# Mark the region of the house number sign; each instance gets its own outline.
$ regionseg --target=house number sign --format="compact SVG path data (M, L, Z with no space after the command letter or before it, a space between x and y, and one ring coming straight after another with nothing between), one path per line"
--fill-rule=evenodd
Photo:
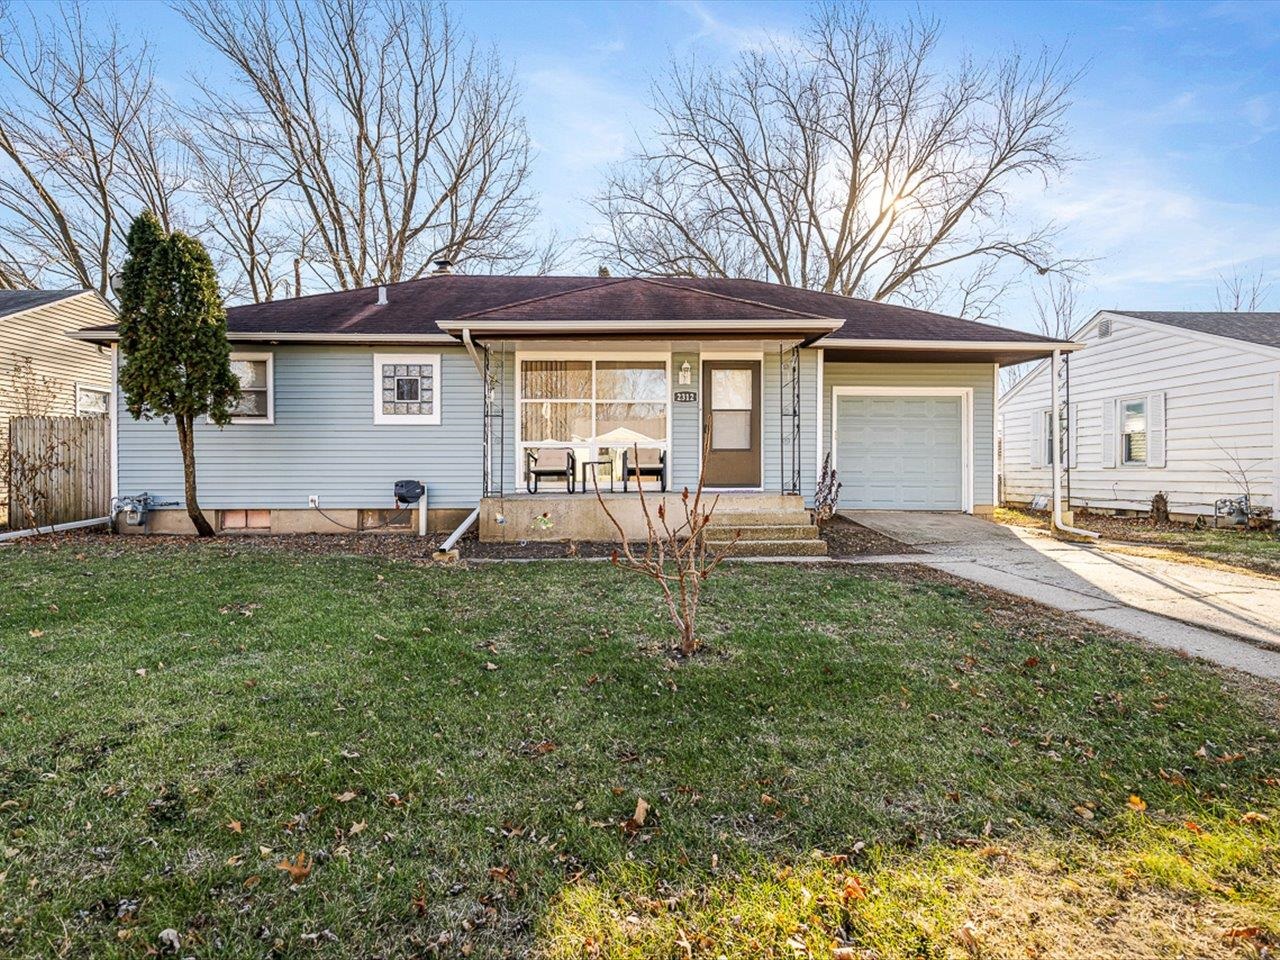
M673 392L675 402L686 403L696 402L697 398L697 391L683 390Z

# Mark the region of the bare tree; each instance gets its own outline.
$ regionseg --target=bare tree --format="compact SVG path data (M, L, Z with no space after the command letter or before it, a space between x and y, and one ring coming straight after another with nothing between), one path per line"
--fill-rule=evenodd
M1044 336L1060 341L1069 340L1079 324L1076 280L1070 276L1049 276L1041 287L1031 290L1039 330Z
M1032 286L1031 292L1037 328L1040 333L1055 340L1067 341L1079 326L1078 288L1076 278L1068 274L1050 274L1041 283ZM1001 369L1001 392L1008 390L1027 374L1036 369L1035 365L1026 363ZM1062 377L1066 377L1067 368L1063 367Z
M1254 274L1247 274L1237 265L1229 275L1220 273L1216 292L1217 310L1224 312L1252 312L1261 310L1271 292L1271 284L1266 282L1261 268Z
M510 73L460 34L442 4L395 0L370 5L354 0L248 0L234 5L179 0L177 8L202 37L226 57L240 81L233 91L211 92L199 109L258 166L259 183L288 182L282 222L295 256L309 239L313 252L306 265L322 284L342 289L420 277L442 256L478 271L526 263L532 254L524 238L537 212L528 187L530 142L519 111L519 94Z
M203 237L224 281L228 299L242 299L257 303L273 300L280 293L299 295L297 280L290 281L294 260L306 253L306 235L296 245L285 223L286 209L285 192L290 178L272 171L270 159L259 146L224 131L213 118L204 117L195 112L181 138L193 161L192 189L200 204L204 217L196 232Z
M50 18L21 22L14 11L3 11L0 31L0 145L0 288L79 285L108 295L110 278L123 253L123 226L139 208L151 208L169 227L175 219L174 202L183 185L183 172L173 150L169 124L172 113L154 82L151 58L145 45L125 43L117 33L86 25L79 7L60 7Z
M911 19L897 30L874 21L867 7L832 4L815 8L803 42L745 54L727 70L676 63L652 94L659 127L653 142L613 169L595 205L607 231L596 252L607 261L635 273L754 277L847 295L908 300L935 298L944 276L1009 262L1045 274L1074 266L1055 254L1051 224L1019 234L1007 215L1012 188L1029 180L1046 182L1070 163L1064 119L1076 75L1048 51L1030 60L1016 54L984 66L965 62L947 74L935 62L940 27L932 20Z

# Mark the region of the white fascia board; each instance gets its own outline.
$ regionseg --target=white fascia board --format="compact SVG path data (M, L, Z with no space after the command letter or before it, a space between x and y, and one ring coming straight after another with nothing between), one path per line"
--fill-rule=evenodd
M232 342L305 343L374 343L437 344L458 345L458 339L446 334L322 334L264 332L228 332L228 340ZM101 331L79 331L67 335L75 339L100 342L114 342L118 340L117 332Z
M1070 341L1048 341L1038 342L1016 341L965 341L943 340L857 339L838 339L827 337L818 341L813 345L831 349L880 349L981 351L998 350L1017 352L1037 353L1056 350L1070 352L1084 348L1087 344Z

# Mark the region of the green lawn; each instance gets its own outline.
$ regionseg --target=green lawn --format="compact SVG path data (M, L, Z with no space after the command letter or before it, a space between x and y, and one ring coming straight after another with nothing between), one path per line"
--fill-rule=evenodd
M153 950L200 957L599 956L691 957L830 956L838 944L879 957L1248 956L1280 936L1280 741L1270 694L1177 658L1099 637L1059 616L903 570L736 565L710 580L702 620L708 652L681 664L664 655L669 631L649 584L602 564L558 563L442 568L365 558L318 557L217 547L142 547L107 540L0 550L0 955L140 957ZM277 864L305 851L296 884ZM629 822L641 797L652 807L641 825Z

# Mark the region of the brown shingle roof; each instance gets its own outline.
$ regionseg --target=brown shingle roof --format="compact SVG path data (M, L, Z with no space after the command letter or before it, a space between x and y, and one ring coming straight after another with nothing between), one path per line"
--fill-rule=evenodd
M334 335L381 337L444 335L439 324L473 319L488 321L617 321L621 326L657 320L694 323L711 320L794 321L827 319L843 321L842 327L824 337L823 343L889 340L1042 343L1054 342L1038 335L891 304L845 297L755 280L706 278L614 278L555 276L490 276L449 274L387 285L387 304L379 306L375 287L228 308L229 334L277 334L295 337Z

